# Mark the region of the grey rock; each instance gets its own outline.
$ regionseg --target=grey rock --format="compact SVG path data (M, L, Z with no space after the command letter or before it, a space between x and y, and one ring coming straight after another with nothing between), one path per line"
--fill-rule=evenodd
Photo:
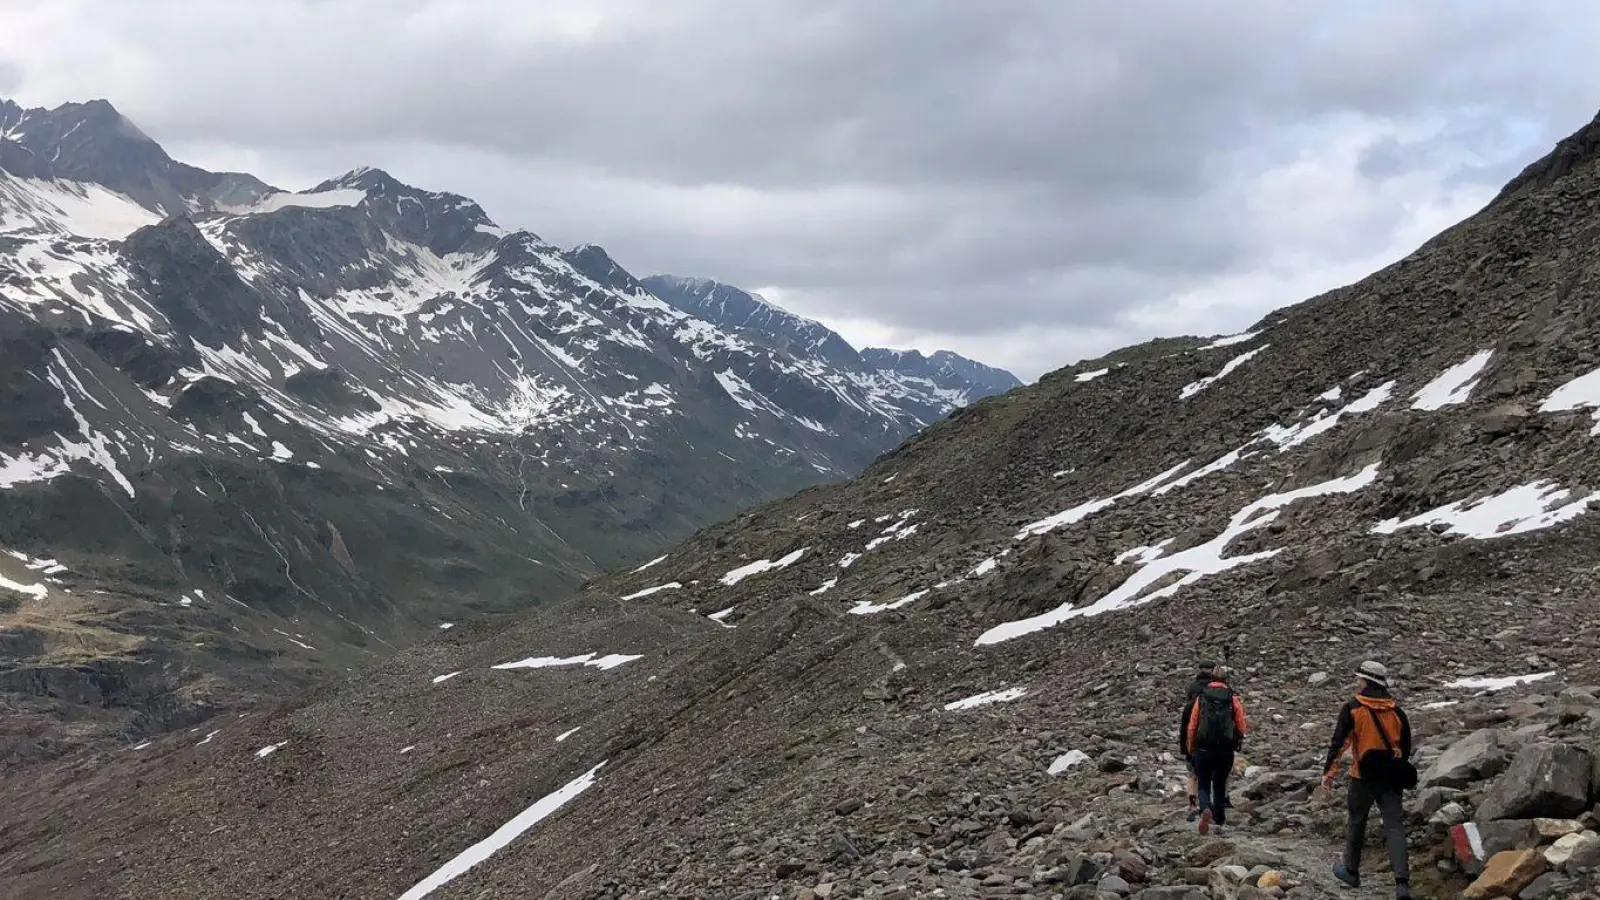
M1096 886L1099 891L1124 896L1132 892L1128 882L1118 875L1111 874L1101 877Z
M1494 820L1539 817L1568 818L1581 813L1589 807L1589 786L1592 762L1586 752L1565 744L1532 744L1519 751L1508 769L1497 778L1488 795L1478 809L1475 818L1480 823Z
M1507 732L1497 729L1481 729L1454 743L1424 772L1420 781L1423 786L1439 786L1463 788L1478 780L1494 777L1506 768L1511 758L1508 748L1510 737Z
M1477 825L1486 860L1503 851L1528 849L1538 846L1541 840L1536 824L1532 819L1505 819L1489 821L1479 821Z

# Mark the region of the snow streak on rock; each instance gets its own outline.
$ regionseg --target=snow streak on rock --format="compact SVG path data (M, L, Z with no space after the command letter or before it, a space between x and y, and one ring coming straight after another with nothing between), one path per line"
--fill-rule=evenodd
M985 692L945 704L944 709L948 711L963 710L994 703L1007 702L1021 698L1027 694L1027 687L1016 687Z
M720 579L721 583L727 586L732 586L749 577L771 571L785 568L799 561L809 548L801 548L790 553L776 561L766 560L759 560L737 568L727 573Z
M1180 392L1180 398L1188 399L1199 393L1225 377L1237 368L1271 345L1265 344L1233 358L1226 363L1221 370L1214 375L1203 378L1184 387Z
M1352 475L1265 497L1248 505L1234 515L1225 530L1205 543L1176 553L1151 560L1114 590L1087 606L1075 608L1068 603L1041 615L1000 625L990 629L977 639L977 645L993 644L1036 632L1075 618L1098 615L1174 595L1184 586L1204 578L1239 566L1273 557L1282 551L1278 549L1232 557L1222 555L1228 544L1241 535L1266 526L1276 519L1281 508L1296 501L1332 494L1353 492L1370 485L1376 478L1379 465L1373 464ZM1146 594L1147 589L1171 573L1186 572L1182 579Z
M1466 402L1475 386L1479 376L1493 355L1493 350L1483 350L1463 362L1449 368L1413 395L1412 409L1433 411Z
M1133 486L1110 498L1090 500L1050 517L1028 524L1016 534L1015 539L1019 540L1044 534L1064 526L1076 523L1095 513L1110 507L1120 500L1150 492L1182 471L1189 463L1185 461L1145 482Z
M1218 338L1198 349L1205 350L1222 348L1247 342L1259 336L1261 332L1253 331Z
M1552 412L1567 411L1585 408L1594 410L1594 425L1590 434L1600 435L1600 368L1572 379L1551 393L1538 409L1542 412Z
M663 591L682 589L683 585L678 582L672 582L666 584L650 587L625 596L620 599L627 601L641 599Z
M607 763L601 762L587 772L539 800L484 839L468 848L400 896L397 900L420 900L484 861L577 796L593 786L598 772Z
M1555 670L1527 675L1499 677L1472 677L1459 679L1446 683L1444 687L1450 689L1475 690L1487 693L1508 689L1522 684L1533 683L1548 679L1556 675Z
M1374 533L1392 534L1402 529L1440 524L1448 526L1446 533L1463 535L1473 539L1488 539L1548 528L1573 519L1587 512L1591 503L1600 500L1600 491L1568 501L1571 491L1551 482L1540 480L1512 488L1499 494L1472 500L1457 501L1404 520L1388 519L1372 527Z
M606 670L614 668L631 661L642 658L642 655L612 654L597 658L595 653L591 652L567 658L551 657L532 657L517 661L496 665L491 668L499 670L572 666L580 665Z

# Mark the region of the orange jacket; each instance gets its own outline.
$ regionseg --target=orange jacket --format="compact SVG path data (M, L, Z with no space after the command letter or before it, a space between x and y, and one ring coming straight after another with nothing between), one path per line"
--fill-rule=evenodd
M1324 767L1325 776L1335 775L1339 759L1347 751L1351 753L1350 777L1360 779L1359 760L1366 752L1385 749L1383 736L1387 736L1389 745L1404 759L1410 759L1412 738L1409 722L1404 712L1391 696L1359 694L1341 710ZM1377 730L1382 727L1382 737Z
M1191 705L1184 737L1183 748L1186 754L1193 752L1200 719L1199 710L1201 698L1197 696ZM1248 729L1244 708L1238 695L1235 691L1232 701L1233 717L1238 738L1242 740L1246 734ZM1208 689L1215 687L1227 687L1226 683L1213 681L1208 685Z

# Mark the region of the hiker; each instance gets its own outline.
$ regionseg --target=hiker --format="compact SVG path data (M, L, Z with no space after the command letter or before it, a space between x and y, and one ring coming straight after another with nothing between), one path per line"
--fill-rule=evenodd
M1197 782L1200 834L1207 834L1213 824L1225 826L1228 805L1227 782L1247 730L1245 711L1238 695L1228 686L1229 670L1223 666L1216 666L1208 683L1194 700L1185 729L1185 747L1192 756Z
M1213 660L1200 660L1198 669L1198 673L1189 684L1182 712L1180 726L1180 754L1184 760L1188 774L1187 784L1188 820L1193 821L1200 815L1197 800L1197 778L1191 751L1188 745L1189 722L1196 698L1210 684L1216 664Z
M1408 718L1390 693L1387 668L1376 661L1365 661L1357 668L1356 697L1340 710L1324 769L1321 787L1325 793L1332 790L1337 763L1347 749L1350 753L1347 836L1343 856L1333 864L1333 875L1347 887L1360 887L1360 865L1370 810L1375 802L1381 811L1390 866L1395 878L1397 900L1411 899L1402 791L1415 786L1415 769L1411 766L1412 734Z

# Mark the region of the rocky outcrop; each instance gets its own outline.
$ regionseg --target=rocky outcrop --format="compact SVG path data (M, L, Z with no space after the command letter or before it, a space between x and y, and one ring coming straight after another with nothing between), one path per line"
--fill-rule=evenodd
M1582 813L1589 808L1591 760L1586 751L1562 744L1533 744L1520 750L1507 770L1499 777L1478 810L1479 821L1508 819L1565 818Z

